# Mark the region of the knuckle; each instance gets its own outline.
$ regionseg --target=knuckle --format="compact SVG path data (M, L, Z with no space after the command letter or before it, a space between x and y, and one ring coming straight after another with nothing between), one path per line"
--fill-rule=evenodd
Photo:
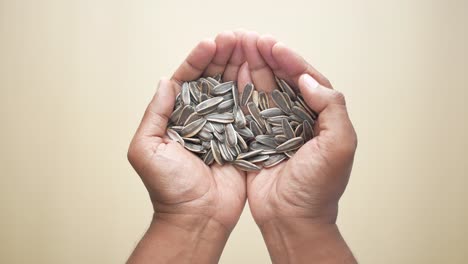
M346 102L344 94L338 91L334 90L331 91L333 91L331 95L331 99L332 97L333 102L344 105L346 104Z

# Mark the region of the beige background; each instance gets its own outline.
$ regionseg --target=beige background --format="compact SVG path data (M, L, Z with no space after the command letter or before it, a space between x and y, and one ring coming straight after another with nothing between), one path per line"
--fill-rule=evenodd
M272 34L298 51L332 80L336 88L345 93L360 141L351 181L341 203L339 223L344 236L361 263L468 263L467 196L468 100L468 30L468 1L434 1L412 0L377 1L369 0L343 1L190 1L32 0L0 0L0 242L0 263L123 263L145 230L152 212L145 189L126 160L127 146L160 77L170 75L197 41L226 29L245 28ZM269 256L247 206L223 253L220 263L269 263Z

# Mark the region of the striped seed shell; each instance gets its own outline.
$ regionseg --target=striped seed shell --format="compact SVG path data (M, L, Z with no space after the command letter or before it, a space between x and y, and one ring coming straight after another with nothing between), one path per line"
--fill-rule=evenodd
M220 113L216 113L214 114L209 114L205 116L206 120L217 123L221 123L225 124L234 122L234 117L232 113L224 113L218 114Z
M264 127L264 121L260 114L260 112L258 108L253 102L249 102L247 105L248 110L252 117L259 126L259 127L263 129Z
M241 106L245 106L249 100L252 94L254 89L254 85L251 83L249 83L245 86L240 99L241 100L240 103Z
M306 120L305 120L303 124L303 132L302 136L305 142L306 142L314 137L314 132L312 127L310 123Z
M224 163L224 162L221 156L219 147L215 140L211 140L211 148L213 155L214 159L219 165L223 165Z
M269 108L261 111L260 114L263 118L268 118L283 115L286 113L279 108L273 107L275 108Z
M286 160L286 155L282 154L274 154L276 155L271 155L268 160L263 163L263 166L266 168L272 167L278 164L284 160L285 158Z
M183 146L184 146L184 141L180 135L175 131L173 129L169 128L166 132L168 136L170 139L179 143Z
M255 137L253 133L249 128L245 127L246 128L235 128L236 132L240 133L238 134L240 135L246 139L249 140Z
M202 102L195 107L195 111L199 114L201 114L201 115L209 113L215 109L223 100L223 98L221 97L215 97L206 100Z
M191 100L190 99L190 93L189 84L188 82L184 82L181 89L181 94L182 100L184 105L190 105Z
M234 158L228 149L225 143L219 143L219 147L222 158L226 161L233 161L234 159Z
M189 115L187 119L185 121L183 125L184 126L186 126L188 124L192 123L192 122L202 118L202 116L195 112L193 112L193 113Z
M185 124L186 121L191 114L194 113L195 110L194 109L191 105L185 105L182 111L176 124L181 125Z
M277 148L278 145L276 144L274 136L270 135L259 135L255 137L255 140L260 143L264 145L268 146L272 148Z
M268 155L258 155L249 159L248 160L249 162L254 163L262 162L268 160L270 156Z
M239 135L239 133L236 133L238 144L239 148L240 146L241 152L245 152L248 151L248 146L246 142L245 141L242 136Z
M278 90L274 90L271 95L272 97L272 99L278 108L279 108L284 112L288 114L291 113L291 109L283 93Z
M184 137L191 137L197 134L203 127L207 121L206 119L202 118L203 119L199 119L183 127L181 131L181 135Z
M206 153L206 151L203 147L202 145L190 143L186 141L184 147L192 152L197 153Z
M237 159L246 159L251 158L258 155L259 154L264 150L258 149L258 150L254 150L249 152L240 153L237 157Z
M235 105L238 106L240 102L239 101L239 93L237 83L234 83L232 87L232 93Z
M284 134L288 139L294 138L295 136L295 134L291 126L287 120L288 119L283 119L282 122L282 126Z
M221 83L215 86L211 91L211 95L216 96L223 95L229 93L231 90L233 85L233 81L228 81L230 82Z
M259 92L259 106L260 110L264 111L265 110L269 108L269 102L268 95L264 92Z
M263 135L262 129L261 129L255 121L251 121L250 124L250 128L252 132L255 136L262 135Z
M314 125L315 121L312 118L304 109L300 107L295 106L292 108L292 112L300 118L307 121L312 125Z
M225 130L226 140L227 146L232 147L234 147L236 144L237 146L237 133L234 129L233 125L232 124L228 124L225 126Z
M219 104L217 108L218 112L222 112L232 110L232 108L234 105L234 100L232 99L227 99L229 100L225 100Z
M185 106L181 105L177 107L176 108L172 113L170 117L170 119L171 123L175 123L177 122L184 107Z
M213 155L212 150L209 150L205 155L204 153L203 159L204 163L209 166L210 165L214 162L214 158Z
M301 137L296 137L291 139L276 147L276 150L281 152L293 150L300 148L304 143L304 139Z
M246 120L244 115L242 111L238 105L235 105L233 109L233 111L235 122L235 126L239 128L242 128L246 126Z
M250 162L245 160L235 160L233 163L234 166L242 170L247 171L257 171L261 169L261 167Z

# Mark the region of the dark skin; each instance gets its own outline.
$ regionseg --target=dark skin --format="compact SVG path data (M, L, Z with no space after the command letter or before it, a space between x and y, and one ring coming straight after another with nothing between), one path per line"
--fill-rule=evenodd
M155 213L151 226L131 257L128 263L164 263L174 261L181 263L216 263L231 231L237 223L247 198L253 215L263 234L274 263L300 263L314 257L318 260L332 260L330 252L351 263L355 261L335 225L338 209L338 201L346 186L351 170L356 144L356 135L347 114L344 97L331 88L330 82L294 52L269 36L259 37L256 33L239 31L220 33L214 41L206 40L198 44L169 80L161 80L157 93L148 107L130 146L128 154L129 160L138 173L149 192ZM222 72L224 81L236 80L241 91L247 82L253 82L257 90L269 92L275 87L274 75L286 80L291 85L299 88L307 104L320 115L314 128L317 136L305 144L291 159L271 168L255 172L245 173L228 164L207 166L197 157L165 136L168 118L172 112L176 95L182 82L196 79L202 76L212 76ZM306 242L311 245L320 240L327 250L314 251L301 246ZM172 241L170 247L163 241ZM178 240L170 240L176 237L185 238ZM172 248L178 244L180 249Z

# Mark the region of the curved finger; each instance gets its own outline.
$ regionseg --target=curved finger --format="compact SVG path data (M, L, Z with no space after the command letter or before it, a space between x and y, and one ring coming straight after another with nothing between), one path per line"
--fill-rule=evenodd
M277 64L278 77L283 78L289 78L296 86L298 85L299 77L303 74L307 73L317 80L321 85L330 88L332 88L330 81L302 58L302 57L282 43L277 43L271 48L272 56Z
M172 81L165 79L160 81L159 86L156 93L147 108L144 115L140 125L137 131L136 136L153 137L161 137L161 138L165 135L168 122L174 106L176 94L174 87L176 85Z
M244 50L247 61L249 65L250 73L253 82L257 90L262 91L270 92L275 89L276 85L273 72L263 58L259 51L257 47L257 42L259 38L258 34L254 32L249 32L244 35L242 42L242 46Z
M212 40L203 40L192 50L186 59L179 67L175 72L171 79L175 81L180 85L185 81L189 81L194 80L201 76L205 70L207 66L211 63L216 52L216 43Z
M234 33L236 37L236 44L231 56L228 62L224 71L223 77L223 81L233 81L237 79L238 73L241 66L245 61L245 56L244 52L242 48L242 41L241 43L242 38L246 31L242 30L238 30L234 32Z
M205 70L203 75L212 77L218 74L223 74L223 73L232 54L236 45L236 38L235 34L231 31L226 31L218 34L215 40L216 46L216 52L212 60Z

